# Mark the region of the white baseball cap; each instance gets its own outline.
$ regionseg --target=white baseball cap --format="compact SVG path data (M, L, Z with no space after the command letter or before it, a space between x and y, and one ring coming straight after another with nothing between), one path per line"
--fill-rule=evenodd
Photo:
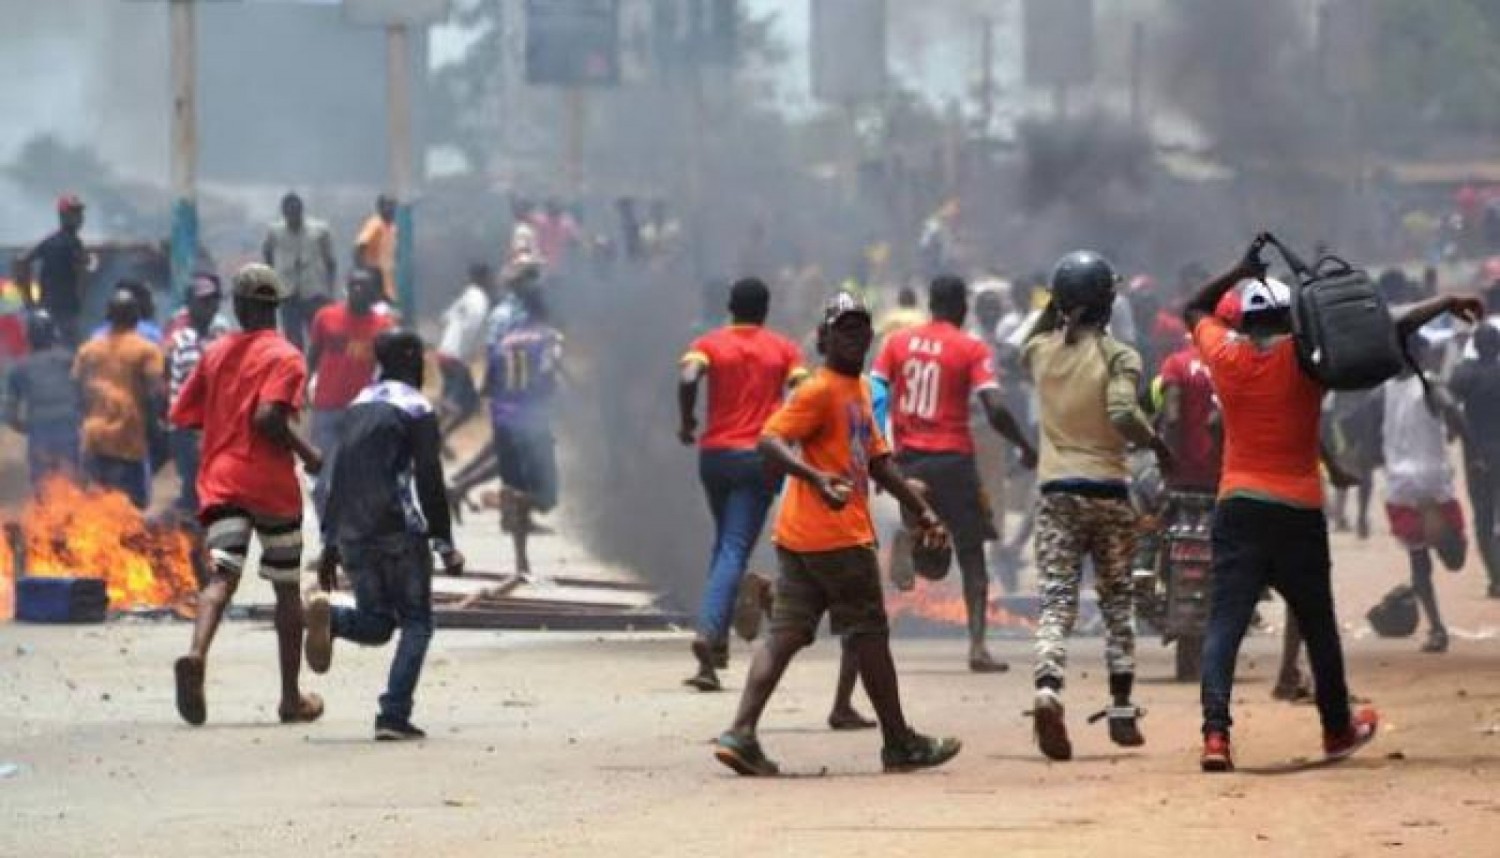
M1291 309L1292 295L1290 288L1282 282L1273 278L1262 279L1246 279L1239 284L1240 300L1242 313L1246 315L1254 313Z

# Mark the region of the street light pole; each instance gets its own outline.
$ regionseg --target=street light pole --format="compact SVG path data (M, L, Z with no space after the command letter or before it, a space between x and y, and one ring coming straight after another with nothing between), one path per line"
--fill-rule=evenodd
M397 232L396 263L397 296L404 316L409 320L416 319L417 309L413 259L414 231L412 199L414 188L408 37L408 26L404 23L394 23L386 26L387 46L387 106L390 180L397 202L396 222Z
M198 147L196 101L196 12L194 0L170 0L170 73L173 96L171 151L171 171L174 199L172 212L170 274L174 303L183 295L196 262L198 243L198 221L196 203L197 154Z

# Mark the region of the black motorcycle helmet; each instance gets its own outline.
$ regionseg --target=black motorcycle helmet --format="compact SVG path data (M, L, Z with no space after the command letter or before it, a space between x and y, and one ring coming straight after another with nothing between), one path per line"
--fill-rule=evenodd
M53 347L59 340L59 332L57 326L50 313L43 309L38 309L31 312L27 321L27 336L29 347L33 350L39 350Z
M1064 313L1079 309L1097 312L1106 311L1113 305L1118 278L1110 262L1097 252L1086 250L1076 250L1066 254L1057 261L1051 276L1051 287L1052 299Z
M1419 620L1419 614L1417 602L1413 589L1407 585L1398 585L1367 612L1366 617L1372 627L1379 636L1388 638L1407 637L1415 633Z

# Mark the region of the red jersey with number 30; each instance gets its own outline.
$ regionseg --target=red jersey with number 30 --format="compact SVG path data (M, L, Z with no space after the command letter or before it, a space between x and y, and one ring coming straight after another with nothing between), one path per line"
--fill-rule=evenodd
M898 332L887 339L872 368L872 374L888 384L893 441L898 451L974 453L970 424L970 399L977 391L1000 386L992 367L990 350L982 341L941 320Z

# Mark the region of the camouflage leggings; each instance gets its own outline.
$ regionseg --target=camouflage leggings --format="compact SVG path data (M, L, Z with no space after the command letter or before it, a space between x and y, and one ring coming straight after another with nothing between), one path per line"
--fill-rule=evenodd
M1048 493L1039 498L1036 518L1035 549L1041 595L1041 616L1036 636L1034 677L1063 683L1067 659L1066 642L1077 620L1084 558L1092 556L1101 613L1106 627L1106 660L1110 675L1133 674L1135 665L1132 605L1131 560L1136 541L1136 514L1128 501L1085 497L1066 493Z

